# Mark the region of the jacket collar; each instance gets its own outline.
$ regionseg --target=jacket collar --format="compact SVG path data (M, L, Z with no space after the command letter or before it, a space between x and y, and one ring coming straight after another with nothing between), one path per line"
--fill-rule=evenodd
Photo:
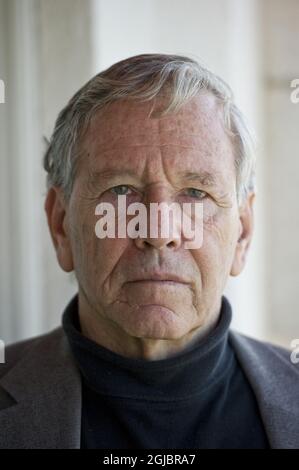
M299 448L299 408L298 404L299 388L299 367L291 363L290 358L290 354L287 350L249 338L231 331L230 334L230 340L241 366L247 377L255 394L271 448L282 449L295 448Z

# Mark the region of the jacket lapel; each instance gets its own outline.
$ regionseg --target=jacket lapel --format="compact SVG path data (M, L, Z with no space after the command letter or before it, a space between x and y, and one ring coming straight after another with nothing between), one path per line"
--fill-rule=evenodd
M0 448L40 448L44 449L67 448L80 448L81 414L81 379L70 352L67 341L62 329L58 328L52 333L40 339L18 363L0 380L0 384L17 403L0 412L1 433L0 438Z
M288 352L280 348L251 339L234 332L230 332L230 339L238 359L251 385L257 399L265 429L270 443L271 448L299 448L299 407L298 403L299 391L299 373L298 366L292 364L290 360L290 356Z

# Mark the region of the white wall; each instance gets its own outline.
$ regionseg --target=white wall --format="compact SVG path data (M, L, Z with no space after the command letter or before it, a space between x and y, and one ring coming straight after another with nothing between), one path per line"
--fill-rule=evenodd
M42 167L43 135L50 137L57 114L71 96L91 75L91 35L89 2L85 0L0 0L0 77L6 81L6 103L0 105L0 129L1 177L0 198L1 209L0 278L1 310L0 323L0 336L6 343L44 332L59 323L62 310L76 289L76 283L60 270L57 264L48 231L43 207L45 192L45 175Z
M298 200L299 178L299 143L298 139L299 113L299 104L292 103L290 99L291 88L290 83L295 78L299 78L299 2L295 0L289 0L282 2L278 0L264 0L263 19L265 70L264 81L265 95L266 143L267 186L266 190L267 194L266 255L265 263L266 267L268 310L269 314L268 323L269 333L272 338L289 346L292 338L299 338L298 292L299 278L299 217Z
M11 301L10 290L10 277L7 271L10 262L9 251L9 233L6 224L6 220L3 215L8 213L7 205L9 204L8 191L8 182L6 177L8 170L8 160L6 156L7 140L6 132L7 128L7 122L5 114L6 106L3 102L0 106L0 213L1 217L0 240L0 258L1 262L0 266L0 294L2 315L0 313L0 337L10 337L11 333L10 314L10 305ZM4 13L4 1L0 0L0 78L7 84L7 61L6 50L4 46L6 35L6 25Z
M1 253L1 337L7 341L39 332L43 326L43 319L40 313L43 307L41 283L41 254L40 250L41 230L40 219L42 210L39 198L41 190L42 173L39 165L41 149L39 137L40 133L39 122L40 111L39 78L38 62L35 60L38 55L38 35L36 19L37 8L33 1L20 2L13 0L1 3L2 38L1 45L2 52L1 71L5 76L6 88L6 102L1 107L2 118L1 129L1 176L3 187L1 183L1 216L2 228Z
M42 108L42 133L49 139L51 135L55 121L59 112L71 97L92 75L92 43L91 10L89 0L40 0L40 29L41 49L40 62L42 82L42 94L41 98ZM46 330L53 327L59 323L62 311L69 300L77 289L76 282L74 276L64 273L58 265L44 218L44 232L42 242L43 260L44 266L43 279L44 303L46 311L43 328Z

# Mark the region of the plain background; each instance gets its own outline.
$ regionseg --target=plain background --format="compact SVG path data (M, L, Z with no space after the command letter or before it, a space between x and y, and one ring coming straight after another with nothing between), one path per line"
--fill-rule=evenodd
M0 78L5 82L5 103L0 105L0 208L1 212L0 251L0 338L7 343L47 331L59 324L63 308L76 290L74 276L64 274L58 266L48 232L43 207L45 192L45 175L42 169L43 136L50 137L57 114L74 92L92 76L118 60L140 53L155 52L184 54L199 60L226 80L234 90L237 103L245 114L256 133L258 142L258 195L256 207L256 227L254 240L246 269L239 278L230 280L226 292L233 305L234 313L233 327L250 335L289 346L292 339L299 338L299 319L297 301L299 270L299 220L298 216L299 150L298 140L299 106L290 101L290 82L299 76L299 0L0 0Z

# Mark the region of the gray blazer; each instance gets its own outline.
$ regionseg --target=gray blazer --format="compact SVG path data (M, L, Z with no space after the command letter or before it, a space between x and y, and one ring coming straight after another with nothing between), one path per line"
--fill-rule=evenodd
M45 335L14 344L6 349L6 364L0 364L0 448L17 449L21 448L36 449L80 448L81 414L81 379L71 354L63 329L60 327ZM272 448L299 448L299 365L291 364L289 352L283 349L251 339L231 331L230 339L239 361L255 393L267 435Z

